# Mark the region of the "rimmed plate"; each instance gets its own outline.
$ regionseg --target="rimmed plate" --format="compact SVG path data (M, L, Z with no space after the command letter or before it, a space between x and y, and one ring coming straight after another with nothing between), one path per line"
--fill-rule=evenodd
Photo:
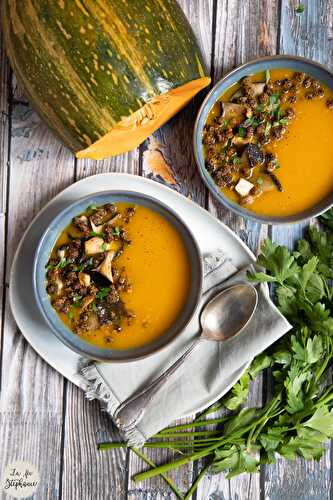
M83 360L60 341L44 321L37 307L32 289L32 277L31 273L34 255L39 239L51 221L66 205L94 192L106 190L128 190L146 194L157 199L173 208L189 226L197 240L203 255L220 248L224 253L232 258L233 264L237 267L245 266L254 260L254 256L244 243L226 226L193 202L169 188L148 179L129 174L108 173L89 177L71 185L50 201L34 219L26 231L17 249L13 262L10 276L9 295L13 315L23 335L40 356L62 375L81 388L86 389L86 382L78 373ZM124 381L123 387L119 387L122 400L132 394L163 369L193 340L185 331L171 344L159 353L145 359L117 365L118 379ZM247 363L231 376L226 388L225 382L208 398L193 402L193 407L188 414L196 413L213 403L236 383L248 365Z

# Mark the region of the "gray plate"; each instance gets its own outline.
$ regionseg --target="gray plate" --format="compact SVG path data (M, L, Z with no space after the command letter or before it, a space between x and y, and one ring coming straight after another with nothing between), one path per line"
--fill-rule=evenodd
M132 192L127 191L114 191L95 193L75 201L59 213L51 222L42 236L36 251L33 269L33 286L38 306L45 319L58 337L69 347L85 357L97 360L124 362L151 355L164 347L183 331L195 312L201 295L202 283L202 260L199 248L191 232L179 216L172 210L158 200L144 194ZM116 203L125 202L147 207L163 216L177 231L181 237L186 248L191 269L190 288L185 306L177 319L167 331L154 341L141 347L125 350L116 350L109 348L100 348L87 342L79 336L74 334L62 321L51 305L50 298L46 291L46 267L53 248L60 234L70 223L72 218L82 213L91 205L99 206L108 203Z
M32 268L35 250L41 236L52 220L65 206L82 197L98 191L129 190L149 195L172 207L183 219L192 230L203 255L219 248L232 258L233 264L239 268L254 261L254 256L245 244L227 227L199 206L172 190L156 182L129 174L102 174L87 178L71 185L51 200L35 218L27 229L19 245L14 258L10 275L9 294L12 312L20 330L37 353L55 369L72 382L83 389L87 389L85 381L78 373L83 359L58 339L40 314L32 289ZM124 400L147 382L162 372L193 340L193 332L186 330L164 349L152 356L128 363L116 363L112 365L115 397ZM200 411L220 398L239 378L247 367L246 364L225 381L221 382L221 387L207 397L193 401L193 407L188 411L188 415Z
M333 205L333 193L312 208L295 215L283 217L277 217L261 216L242 207L225 196L215 183L205 167L204 155L202 141L202 133L208 115L213 105L227 89L247 75L255 74L270 69L286 68L306 73L322 82L331 89L333 90L333 73L321 64L302 57L282 55L264 57L248 62L226 74L213 88L207 96L202 105L198 113L194 130L194 149L195 157L199 170L201 176L208 188L218 201L237 214L261 223L272 224L285 224L296 223L307 220L324 212Z

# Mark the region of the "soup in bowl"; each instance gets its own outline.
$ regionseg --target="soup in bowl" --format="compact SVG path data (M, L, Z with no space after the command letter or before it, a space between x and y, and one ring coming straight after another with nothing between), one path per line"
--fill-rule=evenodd
M199 248L192 234L178 215L157 200L141 194L126 192L98 193L75 202L58 215L42 237L36 253L34 265L34 288L38 304L43 315L59 338L75 351L89 358L113 361L129 361L151 354L165 346L183 330L194 314L201 294L202 280L202 263Z
M276 223L297 222L318 214L330 207L333 201L333 151L331 145L333 129L333 75L324 67L307 59L290 56L272 56L249 62L226 75L214 88L207 97L200 111L196 122L194 143L197 162L202 176L213 194L223 203L236 212L261 222Z

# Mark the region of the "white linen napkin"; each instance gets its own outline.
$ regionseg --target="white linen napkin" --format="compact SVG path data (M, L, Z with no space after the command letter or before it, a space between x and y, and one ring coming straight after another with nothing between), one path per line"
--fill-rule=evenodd
M277 309L270 299L267 285L259 284L257 288L259 299L256 311L250 322L239 335L226 342L220 343L212 341L201 342L186 361L155 396L148 406L142 419L133 430L123 436L130 446L141 446L147 439L179 417L192 413L196 401L209 401L210 395L218 393L221 395L229 390L231 382L235 380L235 374L258 354L264 350L291 329L290 325ZM199 317L203 306L219 291L233 284L246 281L246 272L255 270L252 265L238 271L229 259L224 258L222 251L204 257L205 275L203 293L197 313L186 329L189 333L184 349L188 347L200 330ZM82 374L88 384L87 398L100 400L112 418L119 405L129 396L124 388L124 373L117 363L95 362L82 369ZM150 382L167 368L163 365L160 372L148 377L143 386ZM182 353L182 350L169 359L170 366ZM144 359L137 362L144 363Z

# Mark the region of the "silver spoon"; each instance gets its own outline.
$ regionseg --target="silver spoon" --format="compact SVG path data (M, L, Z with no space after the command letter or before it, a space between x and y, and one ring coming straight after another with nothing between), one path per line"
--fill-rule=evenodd
M210 341L224 342L238 334L248 323L254 314L258 301L258 295L256 290L251 284L235 284L219 293L205 305L200 318L202 329L201 334L179 358L162 374L144 389L125 400L118 408L114 417L119 429L124 432L129 431L135 427L142 418L148 405L156 394L189 356L200 342L209 340Z

